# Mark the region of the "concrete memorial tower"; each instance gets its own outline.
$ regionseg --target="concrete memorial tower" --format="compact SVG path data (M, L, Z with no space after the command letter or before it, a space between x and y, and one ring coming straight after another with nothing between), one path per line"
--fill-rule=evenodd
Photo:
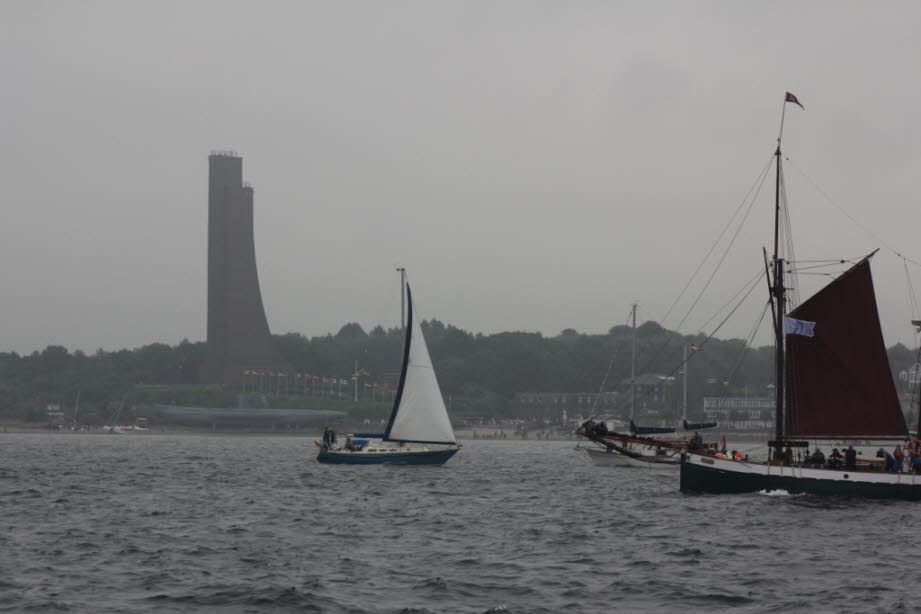
M232 152L212 152L209 158L208 258L207 356L200 373L201 383L240 384L244 371L275 372L290 372L291 367L274 346L261 298L256 265L253 229L253 189L242 181L242 158Z

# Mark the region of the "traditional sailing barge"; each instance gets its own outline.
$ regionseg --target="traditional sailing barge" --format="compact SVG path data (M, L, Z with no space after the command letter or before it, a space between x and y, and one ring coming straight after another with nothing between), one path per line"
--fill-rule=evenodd
M879 319L870 266L871 253L787 315L784 279L785 260L778 254L780 207L781 150L779 138L776 157L775 236L771 291L775 333L775 381L776 391L775 440L768 442L769 456L766 462L735 461L717 458L703 451L692 450L681 456L680 488L683 492L734 493L781 490L794 494L801 493L921 500L921 474L885 472L868 463L855 463L844 469L800 466L792 461L792 449L807 447L809 440L851 441L909 440L909 435L889 367ZM785 102L796 102L795 97L788 93Z
M704 444L697 433L692 438L670 437L651 437L655 434L676 433L676 428L636 427L631 420L631 434L608 431L603 422L588 420L575 433L593 442L597 446L584 449L591 460L598 466L646 467L660 469L677 468L681 461L681 454L691 447L698 450L720 450L716 443ZM716 427L716 423L701 423L693 424L683 420L684 431L694 431Z
M604 421L595 421L591 419L582 424L575 434L597 444L583 449L596 466L645 467L660 469L676 469L680 463L680 454L688 449L689 442L688 438L659 438L651 435L675 434L678 428L648 427L637 426L634 422L636 411L636 397L637 328L636 324L637 304L633 303L631 311L633 338L630 387L630 434L609 431ZM685 431L693 431L712 428L718 426L716 422L693 424L687 423L687 345L682 364L685 371L684 387L685 391L683 425Z

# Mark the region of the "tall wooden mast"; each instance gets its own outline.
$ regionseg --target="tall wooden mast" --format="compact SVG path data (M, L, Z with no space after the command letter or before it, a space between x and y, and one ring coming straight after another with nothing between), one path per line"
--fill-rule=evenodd
M778 138L778 144L775 154L775 216L773 264L774 270L774 282L773 293L776 300L775 352L775 449L777 454L781 453L784 434L784 402L785 398L784 381L784 343L783 322L785 314L785 291L783 279L783 261L780 257L779 252L780 217L780 193L781 153L780 138Z
M636 364L637 342L636 317L637 304L634 303L631 310L633 335L632 346L631 380L631 404L630 417L631 421L635 419L636 389Z

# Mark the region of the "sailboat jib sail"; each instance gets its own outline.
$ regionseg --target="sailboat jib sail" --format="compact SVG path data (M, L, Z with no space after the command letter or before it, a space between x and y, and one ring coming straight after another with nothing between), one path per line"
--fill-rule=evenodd
M792 318L816 323L813 337L787 334L785 436L795 438L818 439L859 438L907 438L908 431L890 370L881 329L868 256L791 312Z
M415 316L410 288L406 285L407 305L407 320L403 368L394 406L384 438L388 441L440 444L456 444L456 438L443 399L419 321Z

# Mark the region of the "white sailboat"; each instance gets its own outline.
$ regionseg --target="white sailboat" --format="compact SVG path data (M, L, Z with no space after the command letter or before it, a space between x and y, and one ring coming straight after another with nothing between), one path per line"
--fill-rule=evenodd
M460 449L448 415L420 324L414 313L411 290L406 283L407 318L401 375L387 429L383 434L357 433L350 437L346 445L335 449L328 445L317 444L320 449L316 460L325 463L352 464L443 464Z

